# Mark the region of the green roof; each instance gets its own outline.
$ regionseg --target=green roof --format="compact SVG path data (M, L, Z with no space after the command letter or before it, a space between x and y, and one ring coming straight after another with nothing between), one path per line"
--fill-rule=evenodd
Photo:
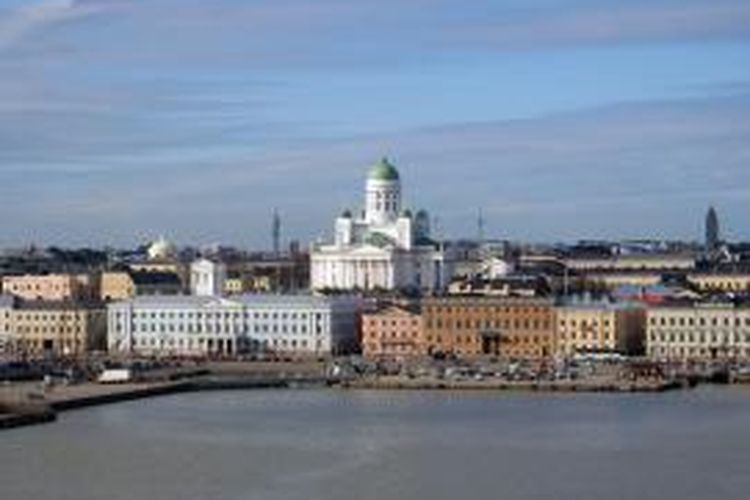
M387 181L394 181L399 180L399 173L395 166L390 163L387 158L384 157L376 164L371 168L368 177L369 179Z

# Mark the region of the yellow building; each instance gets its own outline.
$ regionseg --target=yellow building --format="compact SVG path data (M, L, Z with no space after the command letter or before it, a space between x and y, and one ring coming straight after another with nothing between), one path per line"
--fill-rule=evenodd
M657 273L627 272L617 272L613 273L589 273L585 275L585 279L590 282L609 288L613 288L624 285L629 286L640 286L645 287L657 285L661 282L661 274Z
M17 352L32 356L37 356L50 354L66 356L73 356L106 349L106 310L97 304L88 305L66 301L31 301L18 303L10 314L10 336Z
M224 293L227 295L236 295L244 293L247 291L247 287L245 286L245 282L242 278L236 277L231 278L227 278L224 283Z
M136 292L135 285L129 273L125 272L105 272L101 274L100 283L100 292L99 296L101 301L124 300L134 297Z
M9 294L25 300L75 300L92 297L92 281L88 275L63 274L50 274L46 275L5 276L2 280L2 290L4 294Z
M688 275L687 281L699 290L703 292L715 291L724 292L750 292L750 274L722 273L696 273Z
M556 353L561 356L570 356L581 353L619 353L629 355L642 354L645 331L645 312L643 308L626 304L598 303L587 303L563 305L556 308L557 323L556 340Z

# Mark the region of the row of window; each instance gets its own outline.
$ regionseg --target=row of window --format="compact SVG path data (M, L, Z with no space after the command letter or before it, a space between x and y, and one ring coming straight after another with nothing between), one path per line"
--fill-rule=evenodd
M174 338L164 339L152 337L133 337L133 343L134 347L168 348L182 348L191 349L195 348L202 349L209 345L212 339L202 338ZM302 340L294 339L289 340L285 339L262 340L248 339L238 339L238 344L249 347L254 348L287 347L307 349L309 345L308 341L303 339ZM232 339L224 339L227 345L231 345ZM317 346L321 348L321 343L317 341Z
M471 320L455 320L455 322L449 319L445 320L437 319L433 322L432 318L427 320L427 328L444 329L454 329L458 330L467 329L483 329L500 328L522 330L535 330L544 329L546 330L550 328L550 322L547 320L530 319L500 320L476 320L472 322Z
M666 333L666 332L655 331L650 333L647 338L653 342L671 342L706 343L707 341L713 344L726 344L733 340L735 344L744 342L750 344L750 333L741 334L736 332L733 334L723 333L725 334L718 334L714 332L707 334L703 332L681 332L677 333L673 332Z
M18 334L44 334L48 333L53 334L76 333L81 333L82 329L79 325L73 326L63 326L59 327L47 326L21 326L23 325L15 327Z
M429 306L425 308L425 314L451 313L473 315L471 314L484 315L493 311L496 314L504 313L507 314L547 314L551 312L550 307L532 306L478 306L471 307L449 306Z
M284 324L280 325L256 324L251 327L240 324L222 324L218 323L214 324L182 324L176 325L172 323L166 324L153 324L137 323L133 325L133 333L140 333L156 332L165 333L214 333L218 334L227 333L244 332L283 334L307 334L309 331L307 324L298 325L294 324L290 325ZM319 335L323 333L323 329L321 325L315 325L314 332ZM117 323L115 326L115 332L122 332L123 328L121 323Z
M696 323L696 318L692 317L668 317L652 317L648 320L650 325L673 326L693 326L697 324L700 326L705 326L710 324L712 326L718 326L721 324L724 326L730 326L733 324L736 326L740 326L744 323L745 326L750 326L750 316L748 316L743 319L738 317L734 318L734 322L730 317L725 317L720 320L719 318L715 317L708 319L704 317L698 317Z
M666 347L662 347L661 346L649 348L649 355L655 357L662 357L666 358L674 356L683 357L712 357L720 353L715 348L697 347L682 347L684 346L674 347L670 346ZM742 349L735 349L731 350L730 354L735 355L742 356L750 358L750 348L746 348Z
M244 313L237 311L232 312L228 311L220 312L200 312L186 311L170 312L160 311L142 312L134 311L131 316L135 319L192 319L205 319L209 320L216 319L240 319ZM300 319L304 320L308 319L308 313L266 312L245 312L244 316L247 320L251 318L258 319L293 319L291 320ZM322 320L322 313L310 313L317 320ZM119 311L115 313L117 318L122 318L125 314Z

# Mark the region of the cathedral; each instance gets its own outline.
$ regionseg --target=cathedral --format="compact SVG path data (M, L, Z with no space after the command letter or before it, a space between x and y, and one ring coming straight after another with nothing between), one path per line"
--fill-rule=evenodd
M364 210L356 214L346 209L336 220L334 241L329 244L314 245L311 254L311 287L316 290L329 289L352 290L396 289L430 291L443 288L450 274L446 272L446 262L440 245L430 239L430 217L423 209L415 213L402 208L402 189L399 171L384 158L370 169L365 188Z

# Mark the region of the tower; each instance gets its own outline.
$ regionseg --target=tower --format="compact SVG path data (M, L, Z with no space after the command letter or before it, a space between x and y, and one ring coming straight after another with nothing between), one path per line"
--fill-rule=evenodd
M714 207L712 205L707 212L705 223L705 249L708 251L714 251L719 248L720 240L720 227L717 213Z
M281 219L279 214L277 210L274 210L272 224L272 236L273 252L277 257L280 251L281 227Z
M401 210L401 190L400 177L397 169L384 157L370 169L366 183L365 210L365 221L376 225L396 221Z

